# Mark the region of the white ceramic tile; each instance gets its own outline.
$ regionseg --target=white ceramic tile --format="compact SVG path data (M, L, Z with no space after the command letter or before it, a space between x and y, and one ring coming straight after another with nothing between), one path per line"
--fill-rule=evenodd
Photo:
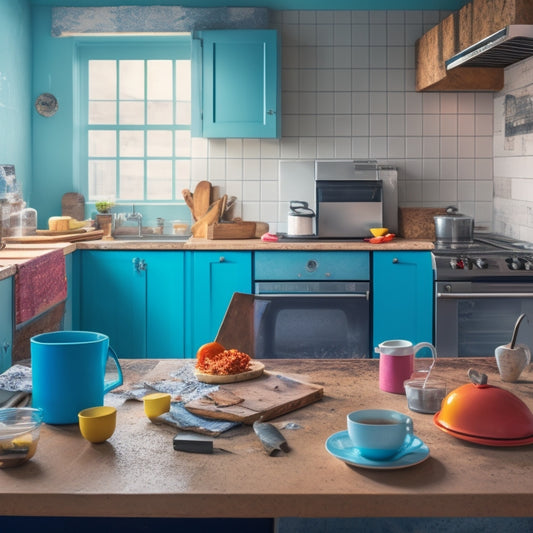
M405 145L406 149L406 158L422 158L422 137L406 137L406 141Z
M476 135L487 136L493 137L493 114L481 114L477 113L475 117L475 129Z
M226 159L226 170L225 174L227 178L234 179L234 180L241 179L242 181L243 175L243 168L242 159Z
M318 93L305 91L300 93L300 102L299 100L300 112L302 114L316 114L318 107L317 103Z
M458 184L457 191L458 189L457 198L459 202L474 201L475 199L475 181L469 180L459 180L457 186Z
M370 115L370 135L374 137L383 136L387 136L387 116L384 114L380 115L376 114Z
M334 43L334 26L330 24L318 24L316 27L316 34L317 44L321 46L332 46Z
M387 46L387 25L378 23L374 24L371 23L370 34L370 46Z
M352 135L356 137L361 136L368 137L370 130L370 119L369 115L352 115Z
M334 97L334 113L338 115L340 114L347 115L351 115L351 92L335 92Z
M299 144L297 138L284 136L281 140L280 151L280 158L289 158L293 159L298 158L299 152L298 147L299 149Z
M284 115L295 115L299 113L300 109L301 93L294 91L296 92L283 92L282 97L282 111ZM282 121L282 128L284 125Z
M475 158L459 158L458 161L458 178L461 180L475 180Z
M458 117L458 134L461 136L471 136L475 135L475 115L471 114L459 114Z
M404 70L400 69L389 69L387 72L387 87L388 91L404 91L405 85L405 74Z
M405 131L406 135L411 136L418 136L422 135L423 131L423 119L422 115L418 114L414 114L410 115L405 115Z
M402 182L401 185L403 189L403 199L406 203L410 202L412 206L413 205L419 205L423 201L422 188L422 180L407 180L409 181Z
M336 69L333 74L334 80L334 89L337 91L352 91L352 69Z
M372 91L371 98L375 95L379 94L380 91L386 91L387 87L387 71L384 69L370 69L370 91ZM386 95L387 94L383 93L382 97L386 100Z
M387 48L387 68L403 69L405 66L405 46L390 46L390 44Z
M439 159L433 158L424 158L423 161L423 177L424 181L439 180L440 176L440 168L439 163L440 163Z
M316 68L329 68L333 65L334 59L334 51L333 47L329 46L323 47L325 46L321 46L316 48Z
M353 92L352 95L352 112L355 114L370 114L370 96L368 92Z
M458 156L465 158L473 158L475 155L475 137L470 136L464 137L466 136L458 136Z
M492 142L492 137L476 137L475 146L475 152L476 158L492 158L493 153L492 150L493 147Z
M436 136L440 135L440 115L424 114L423 117L423 136Z
M370 78L368 69L352 69L351 77L352 79L352 90L357 93L361 92L365 92L369 91L370 83Z
M283 120L282 125L282 135L285 139L285 137L295 137L299 135L299 119L298 115L283 115L282 120Z
M388 151L387 158L401 158L405 157L405 137L388 137Z
M260 141L257 139L243 139L243 152L244 158L260 158Z
M386 11L380 11L372 10L368 12L370 25L371 24L385 23L387 20L387 15Z
M492 114L493 110L493 101L494 97L491 92L479 92L475 94L475 112L482 114Z
M311 10L302 10L298 12L298 19L300 24L316 24L316 12Z
M279 142L277 139L261 139L260 142L261 158L275 158L279 159L280 155L280 151Z
M373 69L383 69L387 68L387 46L371 46L370 49L370 64Z
M300 157L305 159L308 158L316 158L317 151L316 142L316 138L312 137L300 137Z
M226 153L228 158L237 158L242 159L243 151L243 144L242 139L227 139L226 144Z
M300 24L298 27L299 29L299 33L298 44L302 46L315 46L317 43L317 35L316 26L307 24L303 25Z
M438 158L440 155L440 138L436 137L424 136L422 139L422 154L424 158Z
M458 108L457 93L441 93L440 98L440 112L444 114L457 114Z
M352 157L352 141L351 137L340 137L336 136L334 140L335 144L334 150L334 157L338 159L348 159Z
M440 158L440 178L441 182L444 181L448 181L452 180L456 181L458 177L458 163L457 159L451 158Z
M332 11L325 10L323 11L317 11L316 14L316 20L317 24L333 24L334 20L334 12Z
M387 137L371 137L370 140L369 153L371 158L376 159L382 159L388 157L387 144Z
M261 180L260 184L261 202L276 202L279 200L278 191L278 180Z
M294 69L284 69L282 73L282 91L298 91L300 82L298 70Z
M436 114L440 113L440 93L422 93L422 109L425 114Z
M387 118L387 129L388 135L397 136L405 136L405 115L393 115L389 114Z
M279 161L272 159L261 159L261 165L260 172L261 180L279 180L278 170L279 172Z
M476 201L487 202L491 202L493 198L493 184L492 180L476 180L475 183L475 197Z
M424 180L422 183L422 201L428 203L440 202L440 189L438 180Z
M357 69L370 68L370 51L369 47L363 46L356 46L352 48L351 57L352 61L351 68Z
M334 78L334 69L321 69L317 71L317 87L318 91L332 91L335 89Z
M405 44L407 45L414 46L416 42L420 37L423 33L422 28L422 23L407 23L405 26Z
M334 96L335 96L333 92L321 92L323 93L318 93L317 98L317 113L322 114L332 114L335 112L334 103Z
M457 201L458 197L457 185L457 181L442 181L442 179L439 183L439 202L445 202L454 203Z
M329 159L335 157L335 142L333 137L319 137L316 139L317 143L317 158L322 159Z
M421 180L423 173L422 160L419 158L409 159L408 157L405 161L405 175L406 179L413 180Z
M299 89L302 91L317 91L317 75L319 71L312 69L300 69L297 71L299 74Z
M352 46L362 46L367 47L370 43L370 33L368 24L354 23L356 24L352 24L351 34L352 38L351 42Z
M244 180L242 183L242 202L257 202L261 201L261 181Z
M475 178L482 180L493 179L493 165L491 157L486 159L475 159Z
M351 18L352 24L357 23L368 25L368 24L370 20L370 12L365 10L355 10L351 12Z
M398 23L392 24L387 24L387 46L403 46L405 43L405 33L404 26Z
M457 137L440 137L440 156L443 158L457 158L458 154Z
M414 92L416 83L416 71L413 63L412 66L407 59L406 61L405 78L405 92ZM409 57L411 56L406 56Z
M366 159L370 157L369 138L366 136L362 137L354 137L352 140L352 157L355 159Z
M403 119L405 116L405 94L402 92L389 92L387 95L387 111L390 116L401 114ZM405 118L404 121L405 124Z
M208 150L207 148L208 144L207 143L207 139L203 138L195 138L197 137L191 139L191 158L198 158L207 157Z
M299 68L314 68L318 65L317 52L317 47L313 46L303 46L299 48L299 59L298 64ZM324 47L319 49L324 50Z
M286 43L282 48L282 53L281 51L282 59L282 64L284 69L291 68L299 68L299 48L295 46L288 46Z
M335 24L335 29L333 37L334 37L333 42L335 46L345 46L349 47L352 43L351 29L351 23L348 17L341 23Z
M457 140L457 131L458 127L457 120L457 114L451 115L440 115L440 135L445 136L454 136Z
M243 159L243 180L260 180L260 159Z
M216 159L210 158L208 165L208 179L212 181L217 180L225 180L226 176L226 160L221 158L220 159Z
M458 93L458 112L463 113L470 114L475 112L475 94L467 92Z
M335 119L334 115L320 115L316 117L316 123L317 135L322 137L327 136L334 136L335 132ZM350 129L351 132L351 126Z
M351 115L335 115L335 137L342 137L351 136L352 131L351 130Z
M405 96L406 108L406 114L418 114L422 113L422 97L421 93L407 92Z
M242 218L245 220L253 220L257 221L261 220L261 202L253 202L244 202L241 204L242 210Z
M207 159L203 158L201 159L195 158L191 160L191 182L196 182L207 179Z
M387 93L383 91L374 91L369 93L370 101L370 113L387 113Z

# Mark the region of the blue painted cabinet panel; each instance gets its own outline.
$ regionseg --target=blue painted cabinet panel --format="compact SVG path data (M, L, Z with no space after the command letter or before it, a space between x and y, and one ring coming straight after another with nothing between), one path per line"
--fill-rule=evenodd
M152 357L156 358L182 357L184 352L184 252L108 251L83 251L81 267L81 286L80 293L81 303L80 320L82 329L97 331L107 334L119 357L128 358Z
M281 129L280 88L280 72L278 34L276 30L213 30L200 32L198 36L202 43L201 59L202 63L202 112L203 116L202 137L235 138L275 138L280 136Z
M216 336L234 292L252 293L252 252L210 251L196 251L190 253L189 281L190 291L190 301L187 306L188 314L191 320L190 329L192 333L187 351L191 357L195 356L197 349L203 344L214 340Z
M4 371L11 366L12 356L13 334L14 317L13 316L14 305L13 286L13 276L0 281L0 365L0 373Z
M375 348L381 341L396 339L405 339L413 343L424 342L433 342L433 273L430 252L400 251L386 251L373 253L373 344Z

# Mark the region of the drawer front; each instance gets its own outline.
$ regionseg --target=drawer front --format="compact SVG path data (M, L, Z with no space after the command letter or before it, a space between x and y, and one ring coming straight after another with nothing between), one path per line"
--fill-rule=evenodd
M370 271L369 264L369 252L362 252L299 251L290 252L282 251L273 251L269 252L257 251L254 256L254 279L258 281L279 280L314 280L318 281L337 280L369 280Z

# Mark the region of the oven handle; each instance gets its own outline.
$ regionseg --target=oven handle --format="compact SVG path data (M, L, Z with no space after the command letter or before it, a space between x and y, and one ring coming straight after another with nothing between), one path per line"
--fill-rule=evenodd
M533 292L521 293L445 293L437 292L437 298L446 299L455 299L478 298L533 298Z
M302 298L318 297L325 298L359 298L369 300L369 291L362 293L297 293L293 292L281 293L256 293L256 295L269 298L281 298L289 296L291 297Z

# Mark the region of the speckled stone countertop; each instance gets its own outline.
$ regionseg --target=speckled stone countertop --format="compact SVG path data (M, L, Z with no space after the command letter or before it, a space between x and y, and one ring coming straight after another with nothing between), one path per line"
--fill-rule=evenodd
M430 251L434 249L433 241L426 239L415 240L398 238L390 242L381 244L373 244L362 241L292 241L287 239L276 242L265 242L259 239L219 240L211 240L192 237L186 241L141 240L100 240L79 242L75 244L77 249L110 250L253 250L304 250L343 251L349 250L376 251L411 250L418 251Z

